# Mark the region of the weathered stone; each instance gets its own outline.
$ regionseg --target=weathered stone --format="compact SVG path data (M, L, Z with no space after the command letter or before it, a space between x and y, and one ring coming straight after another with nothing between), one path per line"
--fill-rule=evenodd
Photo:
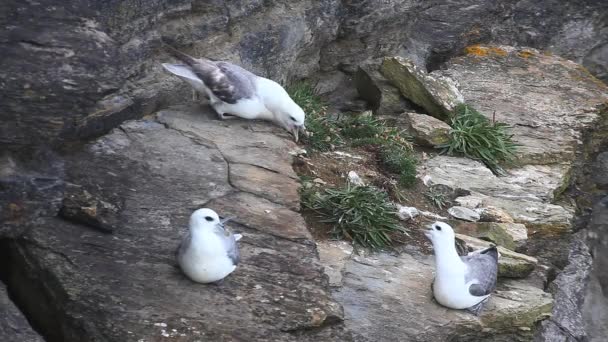
M362 64L357 70L354 77L355 85L360 97L367 101L370 105L374 114L379 116L384 115L395 115L403 113L403 111L411 106L403 97L398 89L389 82L379 71L380 61Z
M582 341L587 339L587 335L582 311L589 279L592 269L592 260L589 250L584 241L581 234L572 242L568 260L569 264L559 274L555 280L550 286L550 290L554 294L555 302L551 318L545 322L542 323L540 332L535 341L570 341L571 339L575 341Z
M410 220L420 215L420 211L417 208L413 207L409 207L398 205L397 204L398 212L397 210L397 215L401 220L406 221Z
M346 327L352 331L357 341L443 341L457 338L458 341L481 341L485 340L512 341L524 336L528 339L536 323L550 313L552 304L551 296L540 289L512 281L499 280L498 290L490 299L479 318L465 311L448 309L437 304L433 299L431 288L434 268L433 256L413 255L406 253L396 256L384 253L367 256L353 256L346 264L343 281L344 285L336 290L335 296L344 306ZM385 321L390 316L390 322Z
M511 125L509 132L513 135L513 141L519 145L516 153L519 164L545 164L571 163L584 131L593 127L599 121L599 107L608 101L608 86L593 77L578 64L555 56L549 56L533 49L519 48L504 46L476 46L468 49L466 55L452 59L440 73L456 80L460 85L460 89L467 102L489 118ZM560 176L567 179L568 167ZM551 169L537 171L554 173ZM521 171L530 174L528 170Z
M247 193L241 192L216 199L206 204L208 206L216 211L226 213L227 216L234 216L233 221L243 225L269 234L288 239L311 239L311 235L307 229L305 221L298 213L269 201Z
M513 223L514 221L512 217L507 212L502 209L490 206L491 207L480 208L475 210L480 214L480 221L485 222Z
M348 181L351 184L358 186L363 186L366 184L365 183L359 175L354 171L349 171L347 175Z
M63 218L79 223L85 224L98 229L104 232L113 232L119 224L120 219L119 215L120 205L113 204L96 197L80 186L73 184L67 184L66 191L59 214Z
M500 254L498 262L499 268L498 273L499 277L512 278L525 278L532 272L538 263L536 258L512 251L501 246L496 246ZM466 246L469 247L469 251L477 250L486 248L492 245L492 243L479 239L465 235L460 234L456 234L456 238L466 243Z
M64 164L60 157L48 150L43 149L38 151L25 151L21 154L14 154L6 150L0 152L0 238L11 238L18 237L35 223L36 219L40 217L52 217L58 214L64 194L65 184L63 180L65 171Z
M3 341L36 342L43 342L44 340L39 334L35 332L28 322L26 318L18 309L10 299L5 286L1 281L0 283L0 340Z
M333 287L337 287L342 285L343 271L346 263L353 253L353 247L349 242L343 241L320 241L316 243L319 256L320 262L324 267L324 272L329 278L329 284Z
M502 225L497 223L479 222L464 222L454 221L452 224L455 232L492 242L499 246L512 250L516 248L516 245L514 239Z
M42 217L22 238L8 242L11 263L7 282L15 301L48 340L69 342L99 340L155 341L167 338L192 341L202 338L215 341L242 340L310 341L315 340L350 340L348 333L334 324L342 319L342 308L331 297L313 242L301 216L278 203L288 202L287 197L281 197L275 203L251 193L246 193L232 187L229 182L229 170L232 166L216 146L226 146L221 137L203 133L221 131L234 141L230 148L235 157L264 141L265 150L272 152L285 146L285 142L271 133L253 133L244 129L238 120L227 122L208 120L205 125L195 119L189 126L190 113L175 111L171 117L188 127L182 131L151 121L133 121L92 142L65 158L66 181L98 190L100 198L119 198L125 203L120 213L122 226L110 235L55 217ZM203 206L210 206L223 216L237 216L231 228L244 235L240 245L241 264L220 286L207 286L192 282L182 275L176 264L175 253L192 211ZM286 152L277 166L265 161L269 169L282 170L291 160Z
M453 217L461 220L474 222L479 220L480 218L479 214L473 210L465 207L455 206L448 209L448 213Z
M409 124L408 128L410 133L418 144L425 146L436 147L445 144L449 141L449 136L450 126L444 122L428 115L413 113L406 113Z
M291 166L293 157L289 152L297 149L297 145L292 141L282 138L289 136L286 131L276 126L264 123L261 129L256 130L253 123L237 119L233 124L218 122L214 120L214 114L207 109L196 107L186 107L182 106L177 109L162 110L156 114L158 120L169 127L176 129L193 138L201 145L217 148L229 163L249 164L263 168L297 179L297 176ZM247 141L246 146L241 142ZM239 139L235 139L238 135Z
M419 68L410 60L400 57L384 58L381 69L382 74L398 88L404 97L424 108L429 114L438 118L447 118L452 110L459 104L464 102L464 97L459 92L455 82L447 77L436 77L429 74Z
M524 224L529 228L558 232L568 231L571 227L570 223L573 217L573 209L548 203L553 197L548 195L556 189L563 186L560 182L548 181L549 174L539 178L537 173L532 172L515 176L498 177L480 162L469 159L445 156L438 156L430 159L422 166L431 177L434 184L442 184L455 189L463 189L472 192L464 200L474 199L474 204L477 204L480 198L482 207L492 206L503 210L509 214L515 222ZM527 166L535 170L537 165ZM558 166L546 166L550 168L558 169ZM458 197L455 202L459 202Z
M290 177L255 166L244 164L232 163L230 166L230 181L233 186L240 190L245 191L279 204L284 205L291 209L299 210L300 204L300 197L298 192L299 184L297 181Z

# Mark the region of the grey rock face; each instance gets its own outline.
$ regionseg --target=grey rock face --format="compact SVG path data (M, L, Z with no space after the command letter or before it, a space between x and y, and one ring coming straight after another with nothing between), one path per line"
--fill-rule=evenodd
M571 245L570 253L568 259L569 264L559 274L556 279L551 285L550 289L554 292L555 302L551 318L541 323L541 329L535 340L538 341L579 341L584 340L587 336L582 310L588 283L592 268L592 260L589 251L580 233Z
M34 342L44 342L43 338L34 331L23 314L21 313L10 299L5 286L1 281L0 283L0 340L5 341Z
M564 3L558 0L495 1L469 0L463 2L407 0L373 1L302 0L294 1L213 1L193 0L109 3L105 2L44 0L35 2L5 1L0 5L0 20L5 28L0 34L3 50L0 89L0 143L19 145L46 143L59 137L71 139L94 136L108 131L125 120L154 112L159 106L188 100L188 86L162 71L159 63L170 59L160 48L161 36L192 54L230 60L263 75L281 81L308 76L319 70L354 72L360 62L397 53L411 58L416 64L433 69L468 45L481 42L494 42L542 48L582 63L595 74L605 79L608 62L605 0L592 0Z
M117 198L122 200L120 218L122 225L110 234L55 217L42 217L22 238L10 242L11 267L8 284L15 293L15 299L48 339L60 341L90 341L95 340L126 341L174 339L181 340L246 341L351 340L337 323L343 319L342 307L332 299L313 242L301 216L291 209L297 184L289 181L293 175L289 151L296 145L286 137L280 139L281 129L264 123L249 124L240 120L225 122L211 119L214 115L197 108L163 111L158 116L164 123L146 120L128 122L65 159L66 181L91 189L100 189L99 198ZM230 228L244 235L240 243L242 260L236 271L219 286L193 283L180 273L175 260L175 251L187 227L188 218L192 211L203 206L211 207L222 215L237 217ZM275 171L285 191L270 188L266 193L267 177L258 167ZM245 171L257 174L243 182L236 177L234 187L230 180Z
M471 209L464 207L456 206L448 209L448 213L453 217L461 220L474 222L479 221L480 217L478 213L475 211Z

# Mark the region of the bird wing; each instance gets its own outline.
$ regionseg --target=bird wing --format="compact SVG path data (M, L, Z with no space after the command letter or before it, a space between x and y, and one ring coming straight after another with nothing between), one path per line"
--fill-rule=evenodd
M257 76L250 72L234 64L222 61L218 62L205 58L196 58L184 53L165 43L164 45L169 51L173 55L185 64L188 70L195 75L196 79L203 82L206 86L217 98L226 103L234 104L239 100L253 97L255 94L255 85L254 81ZM171 69L162 64L167 70L179 76L191 79L189 73L176 65ZM189 76L182 76L185 74Z
M219 235L222 242L227 255L231 260L234 266L239 264L240 258L237 241L237 237L228 229L220 225L218 225L215 232Z
M178 260L182 254L185 253L185 252L188 246L190 245L191 241L191 235L189 231L186 236L182 240L179 245L176 251L175 250L175 255Z
M495 290L498 270L498 253L496 247L491 247L477 253L473 253L466 256L461 257L462 261L467 265L467 271L465 275L465 283L474 282L469 288L469 293L474 296L485 296L490 294Z

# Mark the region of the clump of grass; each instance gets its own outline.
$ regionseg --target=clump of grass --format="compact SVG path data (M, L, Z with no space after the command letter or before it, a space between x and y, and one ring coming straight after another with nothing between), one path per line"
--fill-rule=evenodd
M452 114L451 124L450 139L448 143L442 146L443 152L449 154L460 153L470 158L482 161L485 164L495 173L504 173L499 164L502 162L511 162L514 158L517 145L512 140L512 136L508 133L506 124L489 120L476 110L465 104L458 105Z
M331 233L334 238L351 240L357 245L374 249L386 248L392 244L390 234L396 232L404 232L398 221L394 207L390 202L386 193L374 187L368 186L356 186L349 184L340 189L324 189L322 193L314 192L306 192L302 202L304 206L316 212L322 221L332 225Z
M406 187L410 187L415 184L416 178L416 159L412 156L410 151L402 147L391 144L387 144L381 147L379 155L380 160L385 169L388 171L399 175L398 181L399 185Z
M378 138L384 132L385 128L384 123L370 116L353 116L339 122L341 133L344 137L356 141L360 139Z
M306 119L305 124L308 134L302 139L312 150L321 151L327 151L332 149L342 143L342 139L339 133L339 128L334 120L328 117L326 108L323 102L316 94L313 87L308 82L298 82L287 88L287 90L292 99L303 109L306 114Z
M446 198L445 194L431 187L428 190L424 195L433 205L439 209L443 209L448 203L448 201Z

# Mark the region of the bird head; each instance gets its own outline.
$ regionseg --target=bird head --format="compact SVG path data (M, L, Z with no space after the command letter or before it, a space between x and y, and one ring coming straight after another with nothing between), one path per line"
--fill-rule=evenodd
M429 229L425 231L425 234L433 244L434 247L445 246L454 246L455 236L454 232L451 226L443 222L437 221L429 226Z
M190 227L213 227L217 225L223 227L225 223L229 221L231 218L224 219L220 219L217 213L211 209L207 208L197 209L191 216L190 219Z
M288 131L293 134L295 141L297 142L299 138L299 131L305 132L305 114L301 107L291 100L290 103L286 103L283 107L278 118L280 125L284 127Z

